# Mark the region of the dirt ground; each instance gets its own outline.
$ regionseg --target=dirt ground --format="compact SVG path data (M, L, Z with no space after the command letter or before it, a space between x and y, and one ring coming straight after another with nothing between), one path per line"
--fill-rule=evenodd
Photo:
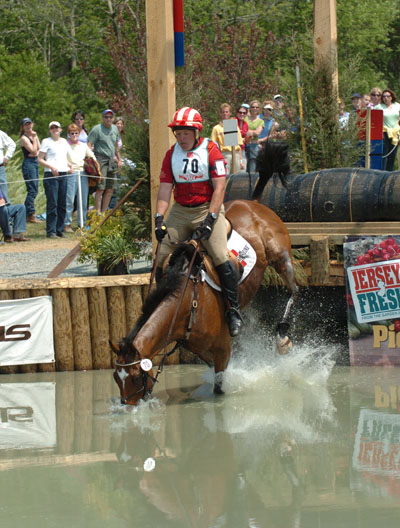
M0 246L0 254L3 253L31 252L47 250L70 249L74 248L78 244L78 240L71 238L62 238L52 239L42 238L44 239L37 240L37 239L26 242L21 242L5 243Z

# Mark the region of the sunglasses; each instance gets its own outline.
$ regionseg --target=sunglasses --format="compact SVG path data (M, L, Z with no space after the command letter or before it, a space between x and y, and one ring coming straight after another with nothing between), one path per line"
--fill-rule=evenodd
M103 117L106 119L113 119L114 116L110 115L107 115Z
M248 112L243 111L239 111L236 113L241 114L245 114Z
M381 96L381 94L379 93L371 93L371 96Z
M85 119L82 117L75 117L75 120L80 120L80 121Z
M79 133L77 132L71 132L70 135L71 136L75 135L79 136Z
M50 130L55 129L59 129L60 127L54 125L50 127Z
M261 107L258 106L251 106L252 109L257 109Z
M391 97L393 96L390 94L384 94L382 97L384 98Z

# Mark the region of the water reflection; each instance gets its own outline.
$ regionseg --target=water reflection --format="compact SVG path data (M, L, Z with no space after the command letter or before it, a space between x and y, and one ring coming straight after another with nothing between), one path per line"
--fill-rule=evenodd
M400 482L400 373L399 369L333 367L332 355L314 345L285 360L253 360L251 366L244 355L239 354L230 366L225 379L226 396L216 398L212 393L212 374L202 366L166 367L152 399L136 408L120 406L118 389L112 380L111 371L10 375L0 377L0 491L2 499L0 526L29 527L65 526L106 527L286 527L332 526L393 527L398 525Z

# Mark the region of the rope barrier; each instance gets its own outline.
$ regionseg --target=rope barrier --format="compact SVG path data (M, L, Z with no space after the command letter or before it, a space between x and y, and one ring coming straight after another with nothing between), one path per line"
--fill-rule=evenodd
M4 182L8 184L8 185L18 183L23 183L37 181L44 180L44 179L48 180L57 178L62 177L66 177L71 176L74 174L78 174L79 171L74 171L73 173L69 173L65 175L59 176L51 176L44 178L40 178L17 180L16 180ZM119 178L115 177L103 177L102 175L102 180L114 180L118 182ZM90 178L94 176L90 175L82 172L79 174L82 176L86 176Z

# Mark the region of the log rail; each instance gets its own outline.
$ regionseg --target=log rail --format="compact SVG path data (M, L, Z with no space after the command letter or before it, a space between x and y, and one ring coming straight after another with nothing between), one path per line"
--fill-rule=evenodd
M309 280L310 286L343 286L345 283L345 273L343 264L329 259L329 246L336 245L342 245L346 236L391 236L400 235L400 222L321 222L287 223L285 224L288 229L293 247L306 246L310 246L311 261L305 264L304 268Z

